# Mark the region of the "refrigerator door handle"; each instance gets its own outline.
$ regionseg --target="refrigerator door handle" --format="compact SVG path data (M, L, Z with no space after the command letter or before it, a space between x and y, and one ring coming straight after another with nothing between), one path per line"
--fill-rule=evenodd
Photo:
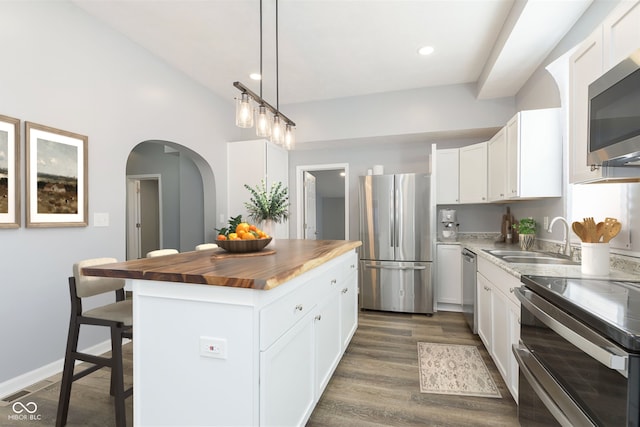
M405 266L407 267L399 266L393 266L371 265L366 265L365 263L364 267L370 269L378 269L399 270L424 270L427 268L424 266Z
M394 224L394 231L393 246L398 249L400 245L400 219L402 214L399 210L399 191L400 183L398 177L394 175L394 191L393 198L394 202L393 204L394 210L393 214ZM400 252L396 252L396 258L397 260Z

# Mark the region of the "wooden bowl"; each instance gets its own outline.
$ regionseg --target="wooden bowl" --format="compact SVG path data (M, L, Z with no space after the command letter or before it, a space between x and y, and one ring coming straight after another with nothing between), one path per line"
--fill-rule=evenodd
M252 240L216 240L216 244L220 247L229 252L236 253L240 253L255 252L259 251L263 249L271 242L272 238L271 237L267 238Z

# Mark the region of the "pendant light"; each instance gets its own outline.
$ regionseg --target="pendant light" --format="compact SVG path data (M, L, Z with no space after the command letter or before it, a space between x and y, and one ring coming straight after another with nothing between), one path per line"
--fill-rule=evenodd
M260 137L269 138L270 141L276 144L281 145L288 149L292 149L294 145L294 139L293 132L295 123L279 111L279 53L278 30L278 0L275 0L275 20L276 31L275 35L276 57L276 106L275 108L265 101L262 96L263 68L263 15L262 0L260 0L260 92L259 96L250 90L240 82L234 82L233 85L241 91L241 97L236 99L236 126L243 128L249 128L253 126L255 121L256 129L256 135ZM255 111L255 119L252 111L251 100L257 104ZM270 113L274 115L272 119Z

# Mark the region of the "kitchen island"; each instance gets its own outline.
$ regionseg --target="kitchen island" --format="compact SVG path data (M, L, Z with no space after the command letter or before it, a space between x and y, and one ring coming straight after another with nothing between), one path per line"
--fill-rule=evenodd
M141 426L177 425L186 426L303 425L309 417L357 328L357 249L359 241L278 240L265 248L264 254L239 255L227 253L220 249L191 252L85 268L83 272L88 275L125 278L133 292L134 322L134 424Z

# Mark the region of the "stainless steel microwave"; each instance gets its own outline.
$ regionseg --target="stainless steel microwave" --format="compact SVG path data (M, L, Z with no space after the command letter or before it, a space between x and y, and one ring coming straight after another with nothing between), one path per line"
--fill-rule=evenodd
M633 166L640 167L640 48L631 55L608 71L590 85L588 89L589 108L588 133L588 164L593 165L618 166Z

